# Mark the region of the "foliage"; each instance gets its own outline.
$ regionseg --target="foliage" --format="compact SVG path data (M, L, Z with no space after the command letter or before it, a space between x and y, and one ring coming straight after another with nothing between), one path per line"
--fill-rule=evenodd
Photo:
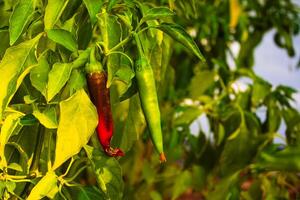
M295 55L292 37L299 32L299 9L289 0L175 0L149 0L145 1L113 0L18 0L0 0L0 129L0 196L4 199L39 199L43 198L58 199L165 199L295 199L299 197L300 184L299 173L300 114L292 105L295 89L285 86L273 86L253 71L254 58L253 53L267 31L275 28L274 42L291 56ZM108 84L110 88L114 122L113 145L121 147L126 153L125 157L118 159L107 157L102 151L94 131L97 124L96 110L88 96L84 67L89 61L90 48L98 47L98 57L108 73ZM133 38L138 35L141 40L145 55L149 59L154 73L160 105L167 163L161 165L149 139L149 134L139 99L134 64L138 57L137 45ZM249 83L246 90L239 90L237 86L239 81L246 78ZM230 45L235 42L241 46L236 57L231 50ZM282 124L286 126L284 139L277 131ZM192 134L191 126L199 124L197 134ZM274 138L282 138L281 144L274 144ZM265 114L265 118L259 117L261 111ZM229 64L230 59L234 61L234 66Z

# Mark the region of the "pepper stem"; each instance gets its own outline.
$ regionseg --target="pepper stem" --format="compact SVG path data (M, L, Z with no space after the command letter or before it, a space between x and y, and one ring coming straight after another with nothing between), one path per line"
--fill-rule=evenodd
M98 61L97 60L95 55L96 53L96 47L93 47L91 50L89 59L89 63L86 65L85 69L87 73L90 73L99 72L103 71L103 67L101 63Z
M143 48L139 37L138 34L134 34L135 42L136 40L137 47L139 54L140 58L145 57Z

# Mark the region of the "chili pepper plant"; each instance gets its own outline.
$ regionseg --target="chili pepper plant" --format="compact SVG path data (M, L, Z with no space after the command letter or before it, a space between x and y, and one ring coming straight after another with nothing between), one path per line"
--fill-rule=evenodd
M300 115L292 102L296 89L282 85L274 86L253 71L255 48L269 30L275 30L274 42L291 56L295 56L293 36L299 32L299 8L289 0L262 1L256 0L214 0L208 1L177 0L0 0L0 199L113 199L255 199L298 198L300 189L300 180L297 174L300 169ZM246 91L235 90L233 86L240 78L249 79ZM195 126L201 117L206 119L208 130ZM240 47L237 53L230 48L231 43L238 43ZM285 127L284 136L277 132L282 123ZM257 111L262 109L266 118L260 118ZM274 138L282 138L281 143L274 143Z

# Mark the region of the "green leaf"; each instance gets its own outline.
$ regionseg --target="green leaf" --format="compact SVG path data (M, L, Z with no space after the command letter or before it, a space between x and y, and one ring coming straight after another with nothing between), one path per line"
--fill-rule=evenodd
M12 194L14 194L14 190L16 189L16 183L11 181L6 181L5 183L7 191Z
M85 87L86 83L86 78L85 73L78 70L73 70L67 85L68 88L70 93L68 94L71 95L72 95L77 91Z
M77 24L78 22L76 20L79 14L80 13L77 13L73 15L74 16L69 19L65 21L61 27L61 29L65 30L69 32L73 35L77 35L78 26Z
M86 186L84 187L79 187L80 192L79 190L78 197L75 199L80 200L94 200L96 199L101 200L105 200L105 199L98 189L98 188L90 186Z
M280 109L275 100L271 100L268 102L267 109L267 127L268 132L273 133L275 133L278 129L280 127L281 121L281 113Z
M54 96L59 93L60 89L61 90L68 80L71 74L72 70L72 63L55 63L53 66L53 67L49 73L48 77L47 92L47 98L46 98L48 102L51 101Z
M84 145L86 145L89 139L94 132L98 122L98 117L96 109L83 89L78 91L72 96L68 99L60 103L60 119L57 132L56 146L55 157L55 161L53 165L53 169L57 168L68 159L78 153Z
M95 24L96 20L97 22L97 18L96 16L99 12L103 2L102 0L83 0L84 3L88 11L92 24Z
M254 106L258 106L261 102L262 103L265 98L270 92L272 87L271 84L270 84L262 79L258 78L254 81L252 92L252 96L251 99L252 103Z
M173 190L172 195L172 200L176 199L177 198L182 194L189 188L191 187L192 183L192 174L187 170L186 170L183 172L175 179L175 183L172 190Z
M264 195L263 194L263 198L266 200L283 199L292 199L289 193L289 191L287 187L282 187L282 184L280 184L280 177L277 178L279 179L271 178L267 177L269 176L262 176L261 181L261 186L260 186ZM286 181L285 179L282 181Z
M144 130L146 126L146 122L144 116L141 106L139 98L140 97L136 94L130 99L128 115L126 121L123 134L120 136L122 137L120 147L122 149L125 151L129 151L133 145L142 133Z
M217 145L219 146L222 142L224 138L225 134L225 130L224 126L220 123L219 123L218 127L217 131L218 129L217 140Z
M115 16L110 15L105 12L103 12L97 15L98 21L99 26L101 31L101 35L104 47L104 51L108 52L110 48L112 48L120 42L122 30L120 24L117 20L118 18ZM108 76L107 87L111 87L110 86L114 77L120 66L120 55L118 54L110 54L107 59Z
M79 51L79 53L78 51L79 55L72 63L72 68L75 69L80 67L87 63L88 59L89 61L90 52L90 48L87 48L87 49L83 51Z
M286 148L280 151L274 152L261 152L259 156L258 155L258 160L256 164L255 162L255 167L263 170L274 171L285 171L296 172L300 171L300 157L299 159L300 147L298 146L287 146Z
M16 163L11 163L6 167L9 169L16 170L14 171L22 172L23 170L22 166Z
M240 171L236 171L235 173L226 177L222 177L221 181L216 184L214 190L210 192L207 194L208 200L224 200L224 199L228 200L239 199L233 197L233 194L235 190L238 186L237 186L239 178Z
M108 12L117 4L118 0L109 0L107 8Z
M130 12L126 12L122 15L120 14L116 14L117 17L118 15L118 17L125 25L129 30L132 30L133 26L132 28L132 13Z
M192 77L191 83L189 87L189 91L192 98L194 99L198 99L214 82L214 76L215 76L214 72L206 70L205 71L201 71L197 72L193 78Z
M161 19L165 17L169 17L174 15L175 13L168 8L164 7L154 7L156 8L152 8L146 11L140 23L142 23L146 21L151 20Z
M58 124L57 120L57 116L56 111L54 107L51 107L46 109L42 112L38 111L40 110L35 110L33 111L33 115L39 120L42 125L49 129L53 129L57 128Z
M59 19L63 12L69 1L70 0L48 0L48 3L45 9L45 14L44 18L45 30L48 30L53 28L56 23Z
M44 31L44 23L42 19L39 19L39 20L31 22L27 30L26 29L26 33L27 37L31 38L35 36ZM36 12L34 13L32 18L33 18L37 17L38 13L39 12Z
M0 99L0 121L2 118L2 113L6 108L24 78L27 73L29 73L32 68L28 69L29 66L35 63L35 58L33 52L34 48L42 35L39 35L33 39L19 44L19 45L8 48L0 64L0 78L1 82Z
M121 65L121 66L116 73L116 77L121 81L125 83L125 84L129 86L131 85L131 81L135 75L134 71L132 70L130 66L126 65Z
M95 173L98 184L101 189L106 195L107 199L120 200L122 199L124 184L122 179L122 175L121 168L117 160L114 158L106 156L102 151L86 145L84 148L87 154L87 155L91 162Z
M151 191L150 194L151 199L154 200L163 200L162 194L158 193L160 192L155 191Z
M191 124L194 120L200 116L202 112L202 110L197 107L191 106L187 107L185 107L181 110L178 112L177 112L174 124L177 125L187 125Z
M57 177L54 171L48 171L46 175L39 181L31 191L28 197L27 196L27 200L34 200L41 199L45 197L54 198L55 194L58 192L58 188L57 183L58 185Z
M170 36L175 40L183 45L196 55L200 60L204 62L205 60L197 45L190 35L180 26L176 24L168 23L163 23L155 27L161 30Z
M132 84L132 79L134 78L135 74L131 68L130 66L126 65L122 64L119 69L116 73L115 76L116 74L115 80L121 81L122 82L124 86L119 92L120 94L124 94L130 88Z
M22 169L21 171L24 173L29 173L30 167L31 160L30 162L27 154L25 150L21 145L23 146L23 144L19 144L15 142L9 142L6 144L12 147L17 150L20 156L20 159L18 164ZM20 131L21 131L22 126L19 126L18 130L16 130L14 134ZM20 168L15 166L15 168L14 170L18 170L16 168ZM11 165L10 163L9 165ZM8 167L9 169L9 166Z
M3 196L4 191L5 193L6 183L5 181L1 181L0 184L0 197L4 197Z
M80 20L77 25L78 25L77 37L79 48L80 49L86 49L88 46L92 38L93 32L93 28L91 24L87 18L83 19L80 19Z
M23 97L25 104L31 104L35 102L36 100L37 102L37 98L33 98L32 96L28 95L27 95Z
M48 80L48 76L50 69L50 67L47 60L47 53L41 55L38 61L38 62L37 66L32 69L30 73L30 78L32 86L34 87L43 94L44 97L46 97L46 89Z
M120 103L121 102L130 98L138 92L138 89L136 79L134 79L136 78L132 79L132 82L129 88L122 94L121 95L119 98Z
M200 165L194 164L192 168L192 171L191 172L193 175L192 183L194 188L201 188L206 185L206 180L207 176L206 171L204 167Z
M278 91L284 94L287 98L294 99L292 98L293 94L297 93L297 90L291 87L287 86L279 85L276 89L276 91Z
M82 3L82 0L71 0L73 1L69 1L62 14L60 19L61 19L62 22L66 22L68 20L72 18L74 18L74 16L76 16L80 13L82 13L79 11L82 11L80 7L81 7Z
M7 30L0 30L0 39L1 37L0 44L0 61L1 59L4 54L6 50L9 46L9 31Z
M9 26L9 19L11 15L11 11L7 10L0 5L0 20L1 18L0 23L0 28L6 27Z
M284 120L287 127L286 129L286 133L285 133L287 138L288 144L293 145L300 145L300 112L295 109L291 108L287 108L282 110L282 115Z
M1 162L0 166L5 166L7 165L5 155L4 153L5 147L10 137L14 134L16 129L18 129L20 118L24 116L24 114L19 112L14 112L16 113L12 113L7 116L1 128L0 141L0 154Z
M156 177L155 170L148 161L144 161L143 163L142 176L143 180L145 180L146 181L148 185L150 185L154 183Z
M34 11L33 2L33 0L20 0L16 7L14 9L9 22L10 22L9 26L10 36L10 45L13 45L17 40L21 34L26 25L29 21Z
M253 133L244 126L241 126L236 133L234 138L226 141L225 145L220 158L220 166L223 174L226 175L231 173L244 167L248 164L255 154L258 142L257 138L252 137L254 133Z
M38 120L31 114L29 114L25 115L25 116L21 118L20 123L22 126L32 126L37 124Z
M48 30L47 33L48 37L55 42L63 46L69 50L73 52L77 50L78 48L78 46L75 37L68 31L61 29L50 29L52 30Z

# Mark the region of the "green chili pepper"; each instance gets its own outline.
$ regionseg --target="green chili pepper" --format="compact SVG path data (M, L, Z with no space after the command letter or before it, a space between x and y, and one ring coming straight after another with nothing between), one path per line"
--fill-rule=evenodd
M156 88L155 83L154 75L150 64L147 58L144 54L141 44L137 35L134 35L138 46L139 54L139 60L136 62L135 71L139 93L140 98L143 111L150 133L152 141L156 149L160 155L160 161L165 163L166 159L163 150L163 140L161 126L161 120L159 107Z

